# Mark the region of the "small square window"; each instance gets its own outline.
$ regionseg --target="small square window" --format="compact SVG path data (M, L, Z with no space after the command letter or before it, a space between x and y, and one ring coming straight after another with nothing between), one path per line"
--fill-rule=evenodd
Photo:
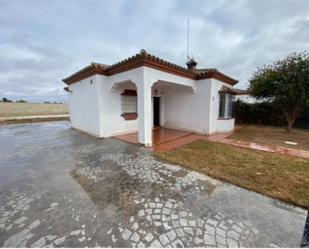
M122 95L121 100L122 109L122 113L137 113L137 96L130 96Z
M121 103L122 115L126 120L130 120L137 119L137 94L135 90L125 90L121 95Z

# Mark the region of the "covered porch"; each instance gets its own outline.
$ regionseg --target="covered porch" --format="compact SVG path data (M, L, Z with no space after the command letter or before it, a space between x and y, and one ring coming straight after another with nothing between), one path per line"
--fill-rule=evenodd
M192 112L192 106L188 105L184 105L184 99L190 97L195 94L195 89L193 85L185 85L173 82L158 80L153 83L146 84L152 81L136 82L129 80L112 83L110 90L117 92L121 95L122 114L120 115L126 120L124 125L134 124L136 131L124 131L120 133L111 135L114 137L121 140L132 143L145 145L147 147L154 147L167 142L187 136L192 135L192 130L183 128L190 119L189 113ZM131 95L129 98L127 95Z
M172 129L160 127L155 127L152 131L152 140L153 144L152 146L153 150L157 151L158 152L162 152L170 150L199 139L205 138L207 136L199 135L195 134L191 132ZM122 135L115 136L114 138L127 142L134 144L139 144L138 138L138 134L136 131L135 133L131 133Z

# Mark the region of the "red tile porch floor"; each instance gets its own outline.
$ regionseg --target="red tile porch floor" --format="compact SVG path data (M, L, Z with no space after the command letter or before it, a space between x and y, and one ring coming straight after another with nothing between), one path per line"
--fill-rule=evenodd
M154 144L151 149L157 152L166 152L175 149L179 147L197 140L205 140L227 144L239 147L257 150L299 157L309 159L309 151L302 150L283 147L277 146L260 144L237 140L229 139L227 138L234 132L222 134L217 134L209 136L196 134L184 131L177 130L164 128L155 128L153 131L153 140ZM138 133L132 133L130 134L121 135L114 137L116 138L131 143L138 144Z
M128 133L130 134L126 134L115 136L114 137L114 138L124 141L135 144L138 144L138 133Z
M152 149L157 150L156 148L159 148L161 145L174 141L175 144L178 144L175 148L180 146L184 144L179 144L179 142L182 141L181 139L188 136L193 135L193 133L189 132L172 129L157 127L159 128L154 128L152 132L153 140L153 144ZM127 134L115 136L115 138L131 143L138 144L138 133L129 133L131 134Z

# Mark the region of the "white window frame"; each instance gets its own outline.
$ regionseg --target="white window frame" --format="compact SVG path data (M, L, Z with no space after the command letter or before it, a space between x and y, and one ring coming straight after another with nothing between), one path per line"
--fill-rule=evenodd
M219 109L218 118L221 119L232 119L233 117L233 104L235 97L233 94L227 93L219 93ZM224 104L223 115L221 115L222 113L221 108L222 108L221 104L222 96L224 96Z

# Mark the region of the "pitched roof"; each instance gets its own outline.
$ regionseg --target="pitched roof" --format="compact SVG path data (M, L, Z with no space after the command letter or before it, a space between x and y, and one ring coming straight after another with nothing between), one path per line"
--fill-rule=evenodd
M145 66L157 69L162 71L167 72L178 75L188 78L196 80L211 78L215 78L231 85L235 85L238 81L222 73L216 69L188 69L162 59L153 55L149 54L143 49L139 53L112 65L109 65L97 63L92 63L88 66L82 69L68 77L62 80L68 85L76 82L96 74L107 75L107 76L115 74L136 68L141 66Z

